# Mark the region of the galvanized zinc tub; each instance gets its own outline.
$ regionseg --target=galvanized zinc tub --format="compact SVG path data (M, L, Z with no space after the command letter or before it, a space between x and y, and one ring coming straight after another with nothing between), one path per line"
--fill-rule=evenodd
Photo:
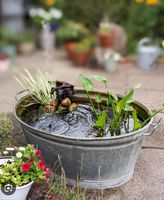
M161 120L156 124L152 124L153 119L150 120L146 126L139 130L131 133L119 136L115 136L110 138L77 138L65 136L60 136L57 134L51 135L45 132L36 129L23 122L20 118L23 109L21 105L28 96L24 96L16 104L14 114L15 112L15 116L21 125L24 133L29 143L36 145L43 153L43 157L46 163L49 167L53 167L57 177L60 178L62 167L65 171L68 185L75 185L78 178L79 186L94 189L100 189L111 188L119 186L127 182L132 178L136 161L143 142L145 136L151 135L157 127L161 124ZM89 103L84 90L76 90L73 98L74 102ZM136 107L138 114L144 118L147 118L150 114L150 112L145 106L138 102L135 102L134 106ZM102 93L100 94L106 99L106 94ZM92 96L94 97L95 92L92 92Z

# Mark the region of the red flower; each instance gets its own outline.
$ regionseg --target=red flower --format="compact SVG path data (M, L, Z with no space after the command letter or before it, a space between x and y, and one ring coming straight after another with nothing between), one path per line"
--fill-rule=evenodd
M42 160L40 160L37 165L39 168L44 170L45 168L45 166Z
M29 171L31 166L30 165L29 163L23 163L21 166L22 170L26 172L27 171Z
M41 151L40 150L36 150L36 154L39 158L41 155Z
M34 162L34 158L32 158L34 157L30 158L28 162L33 163Z

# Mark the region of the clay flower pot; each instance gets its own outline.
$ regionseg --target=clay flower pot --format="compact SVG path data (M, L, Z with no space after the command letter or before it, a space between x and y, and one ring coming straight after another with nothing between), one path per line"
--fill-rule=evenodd
M99 33L99 37L100 45L105 48L108 48L112 46L114 42L115 36L115 32L111 31L113 32L111 32L108 34L103 34Z
M90 51L85 51L87 52L75 52L74 55L74 60L76 65L79 66L86 66L88 62L90 55Z
M74 60L74 53L73 49L78 42L65 42L64 45L67 56L69 59Z
M22 43L18 45L18 49L19 53L24 54L29 54L35 51L36 47L34 42L26 42Z

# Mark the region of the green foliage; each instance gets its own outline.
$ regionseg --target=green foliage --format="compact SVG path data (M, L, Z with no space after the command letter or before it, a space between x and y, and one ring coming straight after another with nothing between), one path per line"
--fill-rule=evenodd
M83 86L86 91L87 95L96 117L96 121L94 125L93 126L97 127L98 131L97 137L103 137L105 133L106 134L107 134L106 130L108 129L108 131L111 135L112 136L116 136L121 134L121 129L124 128L125 132L129 133L131 130L129 126L129 120L133 118L133 131L137 130L142 127L146 125L151 118L161 111L164 107L164 105L159 109L154 111L150 116L142 122L138 119L138 116L137 111L133 106L133 101L134 103L133 97L135 90L140 88L142 84L137 84L129 91L127 95L126 95L120 99L118 98L116 94L107 87L107 80L105 77L96 75L95 76L87 77L83 76L85 75L80 75L80 80ZM107 99L103 99L101 95L97 93L94 100L91 97L89 91L90 93L93 89L93 85L94 87L92 80L100 81L105 86L108 97ZM102 100L106 101L106 106L105 108L101 106ZM96 109L95 102L97 103L97 107ZM109 117L110 113L112 117Z
M20 44L20 43L29 42L36 42L36 35L33 31L27 30L26 31L20 32L18 33L16 42Z
M162 0L160 2L160 4L150 6L144 3L136 3L132 0L116 0L118 1L112 0L88 0L90 1L82 0L74 1L68 0L64 0L61 6L62 10L66 19L75 20L82 23L87 25L92 30L94 34L97 29L99 24L104 17L104 15L108 16L110 21L117 23L123 26L126 30L128 37L128 44L129 52L131 53L135 51L137 42L144 37L149 36L155 38L163 39L164 31L164 26L163 28L164 20L163 14L164 12L164 1Z
M83 24L72 21L68 21L68 22L63 24L57 31L57 38L59 42L64 43L62 42L75 41L80 41L84 39L85 37L89 35L89 31Z
M24 89L28 92L32 99L33 99L34 103L38 103L44 105L50 105L51 102L55 99L55 95L53 94L51 94L51 90L55 83L50 81L48 73L42 73L39 69L37 75L36 74L36 78L35 80L27 69L25 69L26 75L26 76L23 74L19 74L19 78L17 77L14 78L20 83L20 84L23 88Z
M45 180L48 176L50 172L50 171L44 164L41 158L41 154L39 150L35 149L33 145L29 145L24 148L25 147L14 148L14 150L16 154L17 155L13 156L10 162L7 162L0 166L0 189L3 183L11 181L17 185L15 186L21 186L27 184L32 181L35 181L36 179L41 180ZM28 168L24 166L25 164L28 165Z
M4 26L1 26L0 29L0 43L1 47L7 45L15 44L16 40L16 36L11 32L11 30Z
M11 141L11 133L13 129L13 124L12 120L8 117L7 116L5 113L0 113L0 151L3 151L6 147L6 146L10 145Z

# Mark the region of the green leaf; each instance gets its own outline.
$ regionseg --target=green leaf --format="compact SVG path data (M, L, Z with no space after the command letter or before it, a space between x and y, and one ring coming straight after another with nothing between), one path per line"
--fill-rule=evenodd
M95 75L91 76L91 78L97 81L100 81L104 83L107 83L107 79L105 77L98 75Z
M141 83L138 83L134 85L133 89L135 90L140 88L141 87Z
M97 103L101 103L102 101L102 97L99 93L97 96L96 94L95 100Z
M133 107L128 104L126 104L124 110L128 112L130 112L134 110Z
M104 111L103 110L100 116L99 116L97 121L96 122L94 126L103 128L104 130L106 125L107 113Z
M133 129L134 131L140 128L141 128L141 124L138 119L137 117L137 113L136 110L133 110L132 114L134 122L134 128Z
M90 79L81 74L80 74L79 78L85 90L88 91L88 92L93 90L93 84Z
M108 89L108 91L111 97L113 97L113 99L117 102L118 101L118 97L117 96L112 90Z
M130 92L117 103L117 105L116 109L117 113L120 113L125 107L127 103L130 99L132 99L133 94L134 92L132 89Z

